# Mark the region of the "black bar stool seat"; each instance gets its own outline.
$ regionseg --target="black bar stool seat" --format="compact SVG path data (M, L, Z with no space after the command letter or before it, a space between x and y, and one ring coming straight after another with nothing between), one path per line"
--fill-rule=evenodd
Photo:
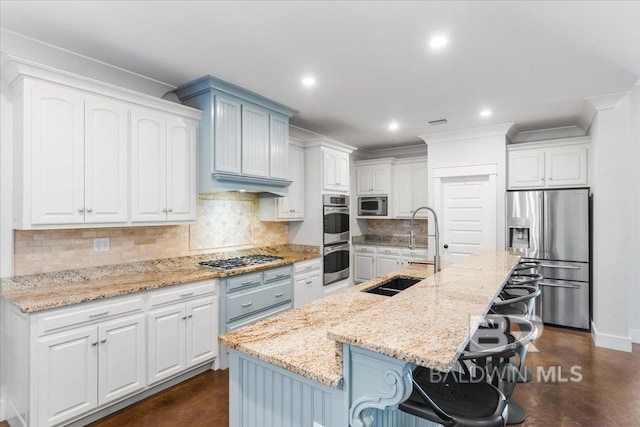
M413 372L414 389L410 397L398 406L400 410L414 415L446 426L469 427L496 427L505 425L506 409L507 402L505 396L497 388L485 381L472 378L466 374L455 372L443 373L418 366Z

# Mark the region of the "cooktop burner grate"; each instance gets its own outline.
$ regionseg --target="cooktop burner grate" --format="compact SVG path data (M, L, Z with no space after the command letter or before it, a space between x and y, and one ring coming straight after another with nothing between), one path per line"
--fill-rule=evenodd
M267 255L248 255L246 256L224 259L204 261L199 263L201 266L211 268L225 270L247 266L263 264L275 261L282 260L282 257Z

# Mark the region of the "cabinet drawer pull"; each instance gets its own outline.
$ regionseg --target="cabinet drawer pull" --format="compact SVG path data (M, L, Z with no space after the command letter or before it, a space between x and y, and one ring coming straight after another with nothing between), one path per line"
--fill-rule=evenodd
M307 281L306 284L311 284L314 282L310 281Z
M88 316L91 318L92 318L108 315L109 312L107 311L99 313L96 314L92 314Z
M106 343L107 341L107 339L106 338L102 340L99 342L103 344Z
M193 316L193 314L191 314L187 316L189 317L187 318L192 318Z
M288 275L285 273L279 273L275 276L278 277L283 277Z
M307 266L306 265L305 269L308 270L312 269L314 267L311 265Z
M92 346L97 346L98 344L97 340L96 342L91 343Z
M274 296L277 298L282 297L284 294L285 293L279 293Z
M250 307L252 304L252 302L248 302L250 303L246 303L242 304L242 307L245 308Z
M183 315L182 320L186 320L187 318L188 317L184 316Z
M249 281L245 281L241 282L241 285L248 285L254 282L251 280L247 280Z
M188 293L182 294L181 293L180 297L186 297L191 296L195 293L193 291Z

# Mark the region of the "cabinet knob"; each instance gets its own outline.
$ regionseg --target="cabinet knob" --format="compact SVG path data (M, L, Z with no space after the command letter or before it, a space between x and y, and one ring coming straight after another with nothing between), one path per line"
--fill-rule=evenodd
M168 211L169 213L173 212L173 209L169 208Z
M553 180L553 178L551 177L547 178L550 180Z
M184 316L183 315L182 320L186 320L187 318L188 317Z
M448 244L444 244L443 248L444 246L444 249L448 249L449 245L448 247Z
M103 344L106 343L107 341L107 339L106 338L102 340L99 342Z
M87 208L87 212L90 213L92 213L92 208Z
M165 213L167 213L168 209L167 211L167 208L163 208L162 211Z
M189 317L187 318L191 318L194 316L191 314L187 316Z
M79 208L78 211L80 213L84 213L84 208Z
M94 346L97 346L98 344L97 340L96 342L95 342L90 345Z

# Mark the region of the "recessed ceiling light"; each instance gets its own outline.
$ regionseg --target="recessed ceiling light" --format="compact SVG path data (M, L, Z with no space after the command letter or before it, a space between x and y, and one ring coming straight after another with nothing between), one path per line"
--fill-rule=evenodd
M488 109L487 109L480 111L480 116L483 117L488 117L492 115L492 111Z
M399 127L399 123L395 121L391 121L388 126L388 130L393 131L397 130Z
M448 39L443 35L437 35L439 36L435 36L430 39L429 44L432 48L437 49L438 49L442 48L448 44Z
M316 83L316 79L312 76L307 76L302 79L303 86L311 87L315 85Z

